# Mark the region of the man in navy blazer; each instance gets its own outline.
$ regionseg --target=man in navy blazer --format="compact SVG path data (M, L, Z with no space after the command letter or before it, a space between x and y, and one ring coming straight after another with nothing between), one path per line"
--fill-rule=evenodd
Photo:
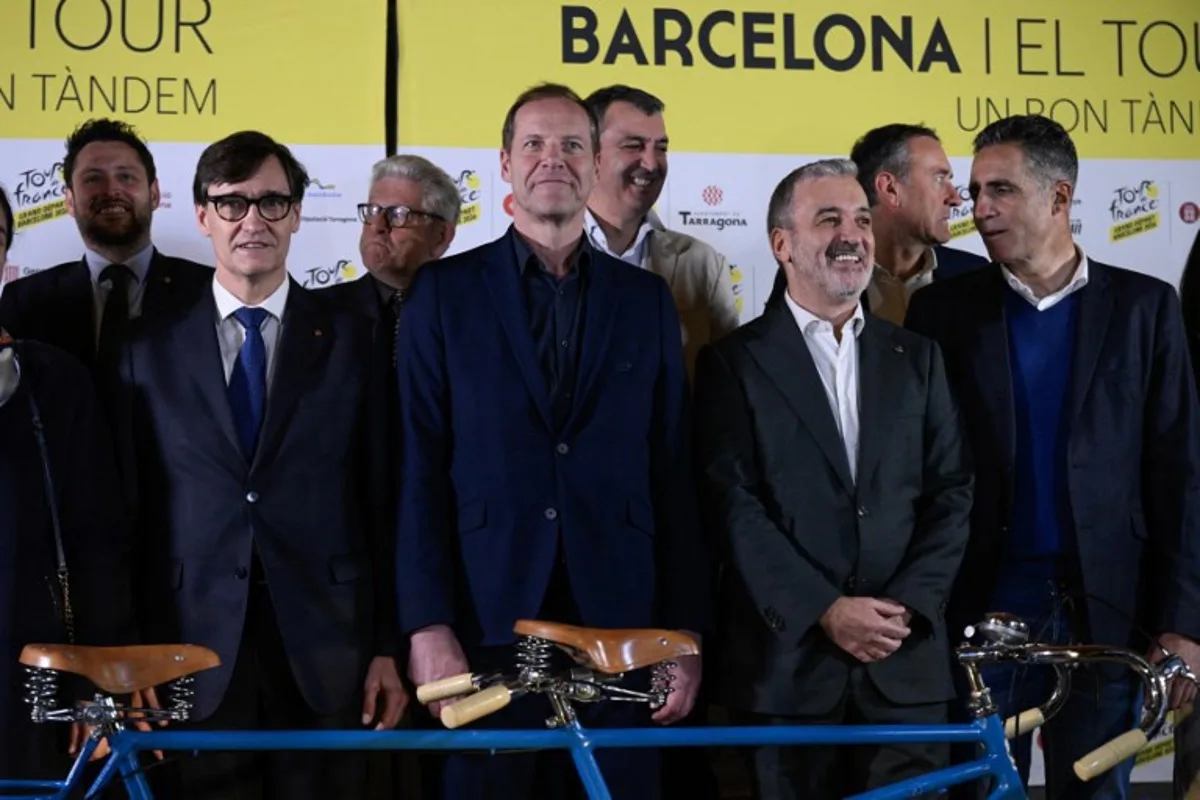
M970 184L975 220L994 263L958 278L933 284L913 295L906 326L935 340L943 347L949 379L960 401L977 470L971 537L949 610L958 629L991 609L1024 616L1036 640L1132 647L1158 662L1167 651L1181 655L1194 670L1200 663L1200 415L1177 295L1165 281L1090 259L1071 237L1070 212L1079 169L1075 148L1065 129L1043 116L1000 119L977 135ZM1127 669L1076 670L1068 704L1044 728L1048 796L1128 798L1132 759L1084 786L1072 774L1073 761L1135 725L1141 708L1139 682ZM984 675L1005 716L1042 701L1050 693L1045 669L1015 674L1011 667L997 667ZM1019 769L1028 776L1031 735L1013 742ZM1195 689L1177 681L1169 699L1175 708L1189 700Z
M699 529L690 467L687 386L678 319L669 289L660 277L598 252L583 234L584 205L597 176L598 124L586 105L567 87L542 84L517 98L503 126L502 174L514 189L514 225L497 241L421 268L405 307L397 345L404 457L397 562L400 624L410 639L410 674L417 685L466 671L513 667L514 621L535 618L607 628L661 627L701 634L709 627L708 564ZM449 756L444 774L446 798L556 798L543 780L562 781L575 771L565 753L546 753L543 765L535 755ZM599 750L600 766L616 798L658 798L656 752ZM665 724L686 717L699 686L699 656L680 658L672 695L652 719ZM522 697L482 724L541 727L551 709L544 696ZM646 725L652 712L641 704L617 703L583 710L585 725Z
M0 295L0 324L15 337L42 341L69 352L105 384L115 375L119 351L131 320L169 313L212 279L212 268L161 253L151 242L151 218L161 199L154 159L146 144L127 123L99 118L81 125L67 140L63 168L66 209L75 220L86 249L83 258L43 270L6 285Z
M193 726L221 729L318 729L395 726L406 700L397 669L392 550L382 524L382 392L371 363L372 330L367 319L301 287L285 269L291 236L298 228L307 174L287 149L259 132L240 132L206 148L198 163L193 193L198 225L213 243L217 266L212 282L178 316L156 319L133 334L122 362L122 440L127 440L139 565L138 617L146 641L185 641L214 649L222 665L197 675ZM184 799L364 797L365 760L356 754L207 752L178 761L180 785L165 795Z

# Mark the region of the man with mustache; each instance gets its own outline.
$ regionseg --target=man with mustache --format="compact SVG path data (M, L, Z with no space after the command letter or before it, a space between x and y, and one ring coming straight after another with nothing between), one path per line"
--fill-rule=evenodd
M863 296L865 309L896 324L902 324L912 293L936 280L942 280L986 265L988 260L969 252L945 246L952 239L949 222L951 210L963 204L953 180L952 168L936 132L926 126L896 123L869 130L854 144L850 156L859 170L859 179L871 205L876 248L876 262L872 280ZM778 298L784 290L785 276L778 272L771 299Z
M790 173L773 192L767 213L771 248L788 281L783 299L729 336L700 350L696 382L696 458L702 513L727 560L721 598L721 693L734 721L747 724L933 724L945 722L954 692L945 615L950 588L966 544L973 478L939 348L934 343L863 311L860 301L873 271L872 215L852 160L815 161ZM753 747L747 762L758 798L816 800L853 795L947 765L948 747L932 743L873 747Z
M161 253L151 242L151 217L161 198L154 157L136 131L126 123L108 119L92 119L79 126L67 140L63 169L66 210L75 219L86 249L82 259L43 270L8 284L0 295L0 324L16 338L41 340L65 350L91 370L104 397L114 377L120 348L132 320L167 313L211 282L212 268Z
M213 648L222 666L198 674L191 727L214 729L381 729L396 726L407 700L398 672L391 532L384 528L382 468L388 443L382 433L382 392L372 360L372 330L368 319L300 286L286 270L291 238L298 229L308 174L287 148L258 131L243 131L210 145L199 158L192 190L198 227L211 241L217 266L209 285L176 315L158 317L133 333L122 361L122 452L127 454L138 558L138 618L147 641L185 641ZM163 794L173 798L289 798L364 797L366 760L359 753L205 753L178 761L180 786Z
M996 120L976 136L970 182L975 222L994 263L955 280L935 283L914 295L906 325L941 344L952 383L960 399L978 474L970 543L953 595L954 630L992 610L1023 616L1035 636L1051 643L1089 643L1142 650L1153 662L1176 652L1196 671L1200 661L1200 429L1200 413L1179 300L1172 286L1154 277L1098 262L1073 240L1070 217L1079 169L1076 147L1061 124L1037 114ZM1071 695L1063 709L1040 730L1045 743L1047 797L1128 798L1132 758L1085 785L1073 776L1073 762L1138 723L1141 681L1126 669L1107 667L1073 671ZM1050 695L1049 674L997 666L984 673L1002 715L1012 715ZM1021 777L1027 778L1033 737L1025 734L1012 744ZM1190 701L1195 688L1177 679L1170 692L1172 709Z
M514 192L514 223L500 239L420 269L401 318L397 357L403 458L396 581L402 631L411 638L410 676L419 685L469 671L509 670L514 664L514 622L524 618L606 628L669 628L702 635L709 622L708 567L696 513L689 454L688 395L677 312L662 278L598 252L583 233L585 204L596 178L597 123L586 104L567 86L548 84L529 89L512 104L502 128L501 173ZM569 755L561 751L539 754L448 754L443 796L465 800L554 800L578 783ZM677 722L690 712L700 681L699 656L680 657L666 705L653 713L642 704L608 703L580 710L585 726L639 726ZM658 763L655 751L600 749L596 757L615 798L659 798ZM478 725L541 728L551 708L542 697L522 697ZM633 686L647 688L646 670L637 671Z
M739 321L728 261L709 245L689 235L667 230L653 209L661 193L668 170L668 142L663 115L664 105L659 98L634 87L615 85L594 91L586 100L600 124L599 179L589 197L584 227L592 244L605 253L660 275L670 286L681 321L686 364L690 381L698 348L736 329Z

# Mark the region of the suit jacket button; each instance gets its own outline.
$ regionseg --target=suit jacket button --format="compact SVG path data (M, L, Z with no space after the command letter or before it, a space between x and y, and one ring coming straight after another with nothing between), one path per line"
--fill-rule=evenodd
M570 450L569 446L565 443L559 443L556 448L556 450L559 454L564 455L568 454Z
M240 580L246 579L248 575L248 570L244 567L238 567L235 571L235 577Z
M552 521L556 519L559 513L553 508L547 508L544 512L545 519Z
M259 500L259 496L257 492L251 491L246 494L245 498L248 503L255 503Z
M857 517L864 518L870 514L865 506L859 506L857 510Z

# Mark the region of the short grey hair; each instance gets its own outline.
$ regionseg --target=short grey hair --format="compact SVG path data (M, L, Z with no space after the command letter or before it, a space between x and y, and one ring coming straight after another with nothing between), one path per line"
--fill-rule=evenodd
M415 154L397 154L379 161L372 167L371 186L386 178L409 180L419 185L422 192L422 210L438 215L457 226L461 212L461 193L455 181L442 169L427 159Z
M792 217L791 210L796 188L801 183L827 177L844 177L857 178L858 169L853 160L846 158L830 158L808 163L792 171L777 185L770 199L767 217L767 229L768 235L775 229L791 230L792 226Z
M1044 189L1059 181L1065 181L1075 188L1078 178L1078 154L1071 136L1059 122L1042 115L1019 115L997 120L989 125L977 135L973 143L975 155L987 147L1005 144L1013 144L1019 146L1027 160L1030 172Z

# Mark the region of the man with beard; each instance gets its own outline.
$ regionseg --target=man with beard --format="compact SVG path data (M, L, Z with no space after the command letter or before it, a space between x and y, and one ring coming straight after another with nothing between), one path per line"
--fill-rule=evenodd
M934 724L946 722L953 691L945 616L947 598L966 543L973 479L938 346L863 311L859 299L871 279L874 251L871 213L853 161L837 159L811 163L786 176L772 195L767 215L771 248L787 279L787 293L758 318L699 353L696 383L696 458L704 518L711 521L727 565L721 594L721 693L735 721L750 724ZM749 750L748 765L758 797L815 800L848 796L942 767L950 760L947 745L929 743L870 747L756 747Z
M110 390L121 345L132 319L165 313L206 286L212 279L213 270L200 264L162 254L151 244L151 218L161 199L153 155L134 129L124 122L96 118L83 124L67 139L63 171L66 210L75 219L85 246L83 258L34 273L5 286L0 296L0 324L17 338L38 340L55 345L74 356L92 371L103 396Z
M988 260L969 252L945 246L952 238L949 221L952 209L962 205L949 160L935 131L922 125L895 123L870 130L855 143L850 156L858 168L859 180L871 204L873 228L876 244L876 261L872 279L862 299L869 312L895 323L902 325L911 294L924 286L986 265ZM777 275L772 297L782 295L786 281L782 272Z
M606 628L669 628L701 633L708 624L707 562L699 533L690 465L688 395L677 312L662 278L601 253L589 243L583 229L585 203L596 178L597 123L586 105L567 87L551 84L532 88L515 100L502 127L501 174L514 190L514 224L500 239L421 269L401 318L397 360L403 452L396 583L402 630L411 638L410 676L419 685L469 671L507 669L515 662L513 623L522 618ZM575 780L569 756L561 751L523 755L449 754L444 775L446 798L553 800ZM674 723L689 714L700 681L699 656L684 656L674 671L673 689L664 706L653 713L641 704L611 703L581 710L583 724L611 727ZM659 798L657 753L601 749L596 756L615 798ZM544 696L530 696L479 722L485 726L542 727L551 708ZM646 670L637 671L634 686L647 687Z
M712 247L689 235L667 230L653 209L661 193L668 170L667 141L662 101L644 90L616 84L593 92L586 100L600 124L599 178L589 197L584 226L591 243L601 251L663 277L671 289L680 319L686 364L690 381L698 348L734 330L739 322L728 261Z

